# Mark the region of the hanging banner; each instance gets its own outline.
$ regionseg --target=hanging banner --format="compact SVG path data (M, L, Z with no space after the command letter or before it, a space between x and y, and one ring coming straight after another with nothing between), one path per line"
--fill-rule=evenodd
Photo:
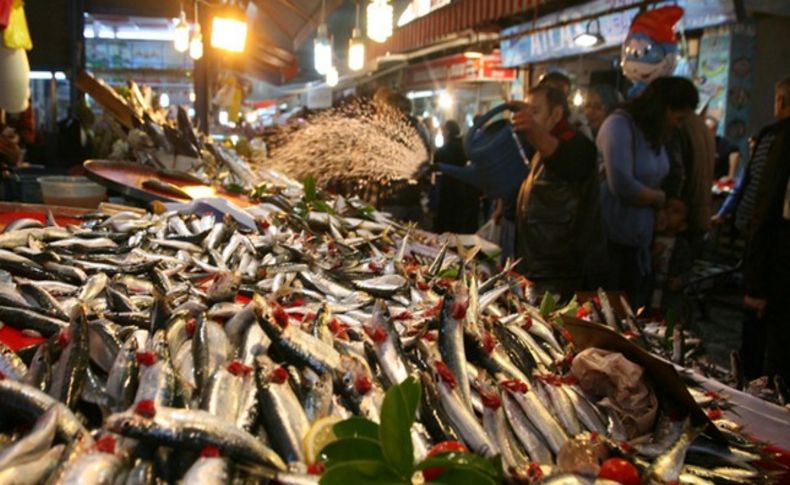
M412 66L406 71L405 84L408 89L425 88L438 88L449 83L460 82L478 82L491 81L500 82L516 80L516 70L502 67L501 59L498 50L493 53L478 59L471 59L462 54L447 57L426 62Z
M596 0L583 5L538 18L536 22L530 22L505 29L501 33L503 39L500 46L502 63L505 67L510 67L591 52L620 46L625 39L631 22L639 11L640 0ZM662 2L654 6L677 4L685 9L685 13L678 28L692 30L732 22L736 19L734 4L732 0L679 0L675 2ZM574 38L586 30L589 22L593 31L600 26L598 31L604 39L603 43L592 48L575 45ZM597 15L594 21L573 22L573 19L590 16ZM630 5L635 7L609 14L605 12ZM532 29L546 29L530 34L525 34ZM566 24L553 28L546 28L558 24Z

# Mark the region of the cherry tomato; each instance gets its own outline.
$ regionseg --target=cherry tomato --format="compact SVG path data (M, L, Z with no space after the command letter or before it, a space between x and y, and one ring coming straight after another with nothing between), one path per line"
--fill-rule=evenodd
M638 485L641 483L638 471L634 465L627 460L620 458L610 458L603 462L598 473L598 478L616 481L624 485Z
M456 441L444 441L433 446L428 452L427 457L430 458L439 454L455 452L465 453L469 451L463 443ZM444 467L435 467L423 470L423 476L426 482L432 481L438 478L444 471Z

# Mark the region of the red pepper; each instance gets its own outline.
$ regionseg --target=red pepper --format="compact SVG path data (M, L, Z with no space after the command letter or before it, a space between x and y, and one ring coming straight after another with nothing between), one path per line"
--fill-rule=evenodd
M456 378L453 373L447 365L444 362L436 360L434 364L437 372L442 381L446 384L451 388L455 388L457 386L457 382Z
M438 332L434 330L430 330L432 331L427 331L423 336L422 338L430 342L434 342L438 340Z
M155 404L153 400L143 400L138 402L135 406L133 411L134 413L149 419L153 418L156 414Z
M116 441L114 437L110 435L105 435L95 441L95 449L100 452L106 453L113 454L115 453Z
M220 450L217 446L211 445L206 445L202 447L199 453L201 457L208 458L213 458L220 457Z
M588 313L585 307L584 306L580 306L577 311L576 314L576 318L583 319Z
M285 368L281 367L277 367L277 368L273 370L270 376L270 382L281 384L287 381L289 376L288 372Z
M149 351L142 351L136 353L136 359L139 364L145 366L150 366L156 363L157 358L153 352Z
M417 286L420 291L428 291L430 288L430 286L426 283L422 281L418 281L420 282L417 282Z
M236 376L241 376L241 377L249 375L253 371L252 367L248 366L237 360L233 360L227 367L227 370L232 374Z
M578 379L573 375L569 374L561 378L562 383L568 385L577 385L578 383Z
M345 339L343 340L348 340L347 330L348 326L342 323L334 317L328 324L329 330L338 338Z
M522 327L525 331L528 331L533 325L533 321L531 316L528 315L525 317L525 321Z
M370 262L368 265L368 268L373 272L377 273L381 271L381 266L374 262Z
M499 383L500 387L502 387L512 392L521 393L526 393L529 389L528 385L524 382L517 379L512 379L508 380L504 380Z
M574 343L574 339L573 336L566 328L562 327L561 329L560 327L560 332L563 337L566 341L570 343Z
M265 218L260 218L256 220L258 226L261 231L264 231L270 227L270 225L269 221Z
M372 383L370 379L365 375L361 375L356 378L355 383L355 389L359 395L363 395L367 394L372 388Z
M599 433L594 431L590 433L590 441L593 442L597 441L597 440L599 437Z

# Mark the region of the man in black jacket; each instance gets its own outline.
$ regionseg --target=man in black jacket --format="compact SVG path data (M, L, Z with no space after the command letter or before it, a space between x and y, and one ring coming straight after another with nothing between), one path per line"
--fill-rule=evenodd
M780 375L786 382L790 382L790 358L786 355L790 345L790 319L786 306L790 281L790 77L778 82L776 89L774 114L779 121L763 129L758 137L755 153L765 152L765 160L753 200L754 207L747 231L747 249L744 261L744 279L745 289L744 306L755 313L764 322L767 333L765 363L765 373L770 376Z
M531 91L525 105L515 113L513 121L516 132L523 135L536 152L531 163L531 172L522 185L518 196L516 221L517 229L516 256L522 258L521 269L532 284L528 293L531 300L538 300L546 290L558 294L563 300L571 297L575 291L596 285L589 279L599 271L598 266L605 261L605 242L600 214L597 171L597 149L591 141L571 127L568 121L569 109L564 93L548 86L538 86Z

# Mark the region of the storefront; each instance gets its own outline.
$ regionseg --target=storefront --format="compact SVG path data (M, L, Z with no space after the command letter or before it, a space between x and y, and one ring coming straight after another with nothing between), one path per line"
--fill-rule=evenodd
M438 129L442 122L451 119L458 121L462 126L471 126L475 115L483 113L503 102L512 98L512 86L518 78L518 70L502 67L499 51L495 50L490 54L462 53L416 64L406 69L403 78L403 90L412 101L414 106L414 113L430 122L436 144L441 146Z

